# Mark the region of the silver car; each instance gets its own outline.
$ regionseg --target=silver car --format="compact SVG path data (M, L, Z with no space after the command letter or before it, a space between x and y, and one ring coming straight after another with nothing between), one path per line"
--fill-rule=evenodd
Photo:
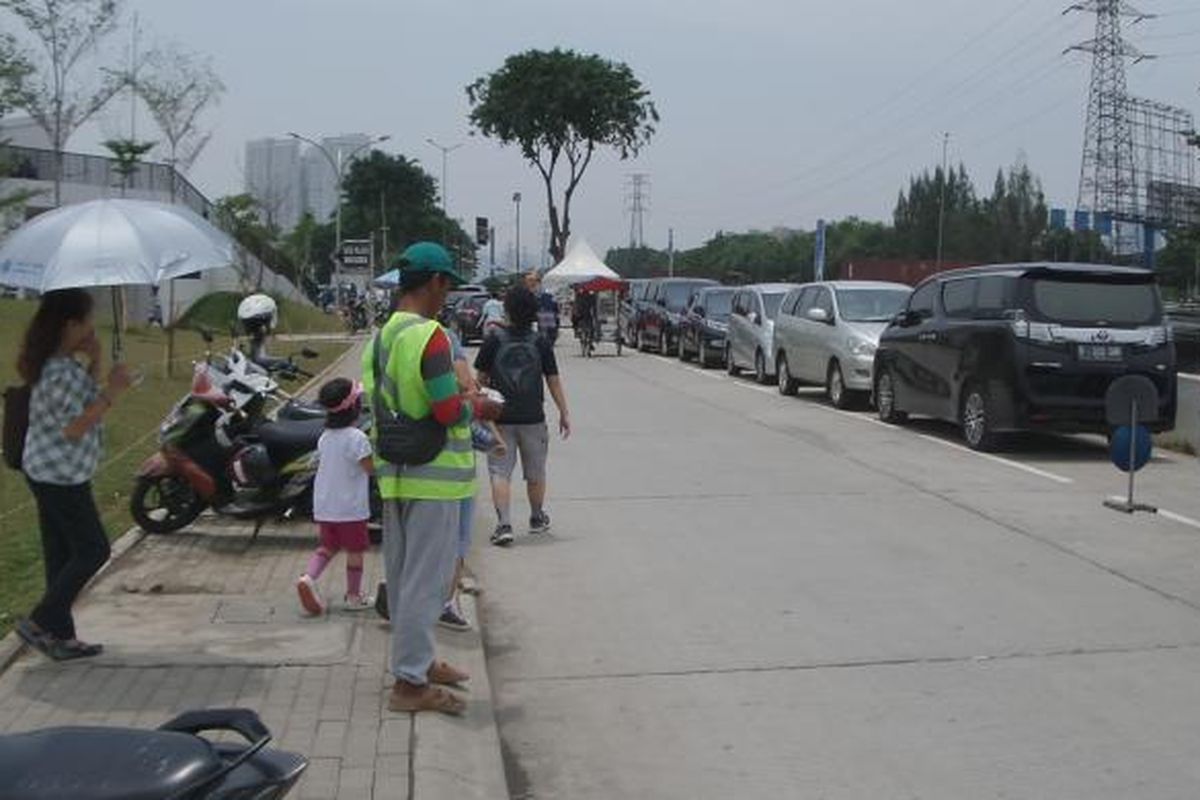
M823 385L832 404L838 408L846 408L869 395L872 388L874 356L883 330L903 308L911 292L910 287L897 283L854 281L835 281L805 285L790 292L782 303L775 325L774 362L780 393L794 395L801 383Z
M770 383L774 375L774 362L771 355L774 351L774 321L783 300L798 285L782 283L778 284L757 284L740 288L734 296L726 344L726 366L729 374L735 376L745 369L753 369L757 382L765 384Z

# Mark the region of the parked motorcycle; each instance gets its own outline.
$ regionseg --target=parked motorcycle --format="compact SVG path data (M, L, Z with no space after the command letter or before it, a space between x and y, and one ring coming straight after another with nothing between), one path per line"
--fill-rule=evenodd
M210 506L218 514L255 522L255 536L268 520L310 516L313 484L318 462L316 447L324 426L324 409L296 402L280 388L272 375L234 347L224 359L214 360L210 355L196 366L191 390L167 415L160 427L160 448L139 470L129 503L134 521L147 532L165 534L185 528ZM285 401L277 413L271 414L271 403ZM374 507L382 507L373 483ZM370 426L369 414L359 424Z
M255 712L247 709L217 709L186 712L154 730L91 726L58 727L0 736L0 796L14 800L129 800L274 800L287 796L309 764L304 756L267 748L273 736ZM215 742L203 733L234 733L241 737L245 743Z

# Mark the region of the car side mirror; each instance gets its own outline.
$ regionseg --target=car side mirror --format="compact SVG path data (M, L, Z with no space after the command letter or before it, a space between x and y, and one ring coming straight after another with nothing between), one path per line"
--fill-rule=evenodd
M828 324L832 321L829 312L823 308L812 308L808 310L807 315L809 319L816 322Z
M920 320L919 315L915 312L907 310L898 313L893 320L893 324L899 327L910 327L917 324Z
M707 316L704 307L698 306L693 309L696 316L703 317Z
M761 319L758 313L751 311L747 316L752 325L756 325L756 326L761 324Z

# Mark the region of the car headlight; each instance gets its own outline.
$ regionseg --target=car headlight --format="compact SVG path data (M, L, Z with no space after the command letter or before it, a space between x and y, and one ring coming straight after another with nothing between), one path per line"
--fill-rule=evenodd
M858 339L852 339L848 341L849 351L853 356L861 358L872 358L875 354L878 346L874 343L866 340Z

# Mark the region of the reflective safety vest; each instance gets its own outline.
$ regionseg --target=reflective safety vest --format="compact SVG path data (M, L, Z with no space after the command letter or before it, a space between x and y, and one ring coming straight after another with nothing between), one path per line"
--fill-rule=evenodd
M388 500L459 500L473 497L476 492L476 464L469 424L459 424L448 428L446 445L436 458L427 464L412 466L395 465L375 456L376 474L382 498ZM380 378L382 403L392 411L398 408L413 419L424 419L432 413L432 405L421 374L421 361L427 344L440 327L439 323L409 312L396 312L384 326L378 341L383 352L384 373ZM376 386L374 341L365 350L362 363L365 401L369 403Z

